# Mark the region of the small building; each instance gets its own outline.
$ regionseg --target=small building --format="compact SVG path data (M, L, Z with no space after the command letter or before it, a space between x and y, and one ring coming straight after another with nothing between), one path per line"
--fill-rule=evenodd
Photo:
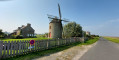
M19 36L23 36L25 38L31 37L35 37L35 33L34 35L35 31L31 26L32 25L28 23L27 26L22 25L21 27L17 27L19 28L15 30L14 31L12 34L12 35Z
M89 31L86 31L86 35L91 35Z
M60 20L54 19L49 23L49 38L62 38L62 28L63 30L62 26L62 22Z

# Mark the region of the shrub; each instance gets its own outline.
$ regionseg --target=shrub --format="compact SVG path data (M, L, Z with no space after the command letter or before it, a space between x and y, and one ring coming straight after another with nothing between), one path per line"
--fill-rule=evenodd
M22 39L24 37L22 35L18 35L17 37L16 35L16 39Z

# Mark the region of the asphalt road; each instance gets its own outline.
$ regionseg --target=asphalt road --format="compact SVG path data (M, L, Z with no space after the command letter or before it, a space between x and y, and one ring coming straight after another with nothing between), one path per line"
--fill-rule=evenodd
M114 43L107 40L103 38L100 38L100 39L95 46L90 49L88 49L90 50L86 52L79 60L119 60L119 44Z

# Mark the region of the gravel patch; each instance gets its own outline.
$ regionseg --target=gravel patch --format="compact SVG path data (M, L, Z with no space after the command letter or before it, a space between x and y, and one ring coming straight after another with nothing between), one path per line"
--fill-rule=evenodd
M95 46L97 42L96 43L89 45L75 46L65 50L52 54L50 54L46 56L34 59L31 60L79 60L81 56L85 54L91 47Z

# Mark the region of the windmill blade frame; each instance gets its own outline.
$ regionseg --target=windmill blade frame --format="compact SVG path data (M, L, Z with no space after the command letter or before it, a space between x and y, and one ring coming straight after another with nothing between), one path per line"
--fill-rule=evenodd
M60 21L62 17L60 7L59 3L58 2L58 7L59 13Z
M71 22L67 20L62 20L60 21L67 22Z

